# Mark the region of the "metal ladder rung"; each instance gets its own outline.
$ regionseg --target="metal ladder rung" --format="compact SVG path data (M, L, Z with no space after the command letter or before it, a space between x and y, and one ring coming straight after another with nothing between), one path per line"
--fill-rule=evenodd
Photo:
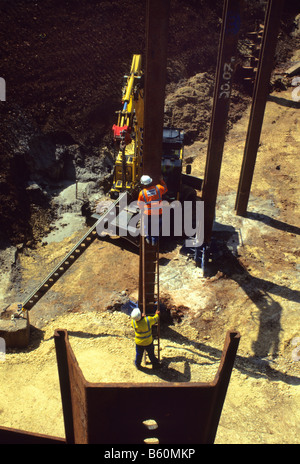
M140 258L142 285L140 292L142 299L143 310L147 315L152 316L155 314L155 310L160 308L159 307L159 245L155 246L151 246L146 243L145 237L141 237ZM158 348L157 354L158 359L160 359L159 346L159 321L153 326L153 343L155 347L155 352ZM145 356L145 362L146 360L146 354Z

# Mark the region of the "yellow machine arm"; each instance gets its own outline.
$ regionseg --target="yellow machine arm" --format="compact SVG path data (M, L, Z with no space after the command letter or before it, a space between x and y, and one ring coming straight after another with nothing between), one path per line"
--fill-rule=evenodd
M141 55L133 55L131 67L129 76L125 76L126 81L122 93L122 100L123 108L118 114L118 124L113 126L114 140L120 143L119 151L116 160L114 172L113 186L110 193L112 197L116 197L121 191L131 191L136 185L139 180L141 173L142 142L143 120L144 116L143 83L143 76Z

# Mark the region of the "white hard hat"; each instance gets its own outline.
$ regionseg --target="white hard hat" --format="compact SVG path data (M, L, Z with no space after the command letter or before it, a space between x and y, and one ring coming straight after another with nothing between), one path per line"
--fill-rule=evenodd
M140 180L141 184L146 185L148 185L152 183L152 179L151 177L147 175L143 175Z
M135 308L131 313L131 318L137 321L139 321L141 318L141 312L139 308Z

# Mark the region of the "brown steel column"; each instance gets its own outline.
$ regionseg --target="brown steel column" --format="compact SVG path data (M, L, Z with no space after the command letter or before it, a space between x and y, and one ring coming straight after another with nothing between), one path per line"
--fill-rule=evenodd
M74 421L72 403L71 392L70 377L67 350L64 336L66 332L58 330L55 333L54 337L59 378L61 395L63 413L65 430L66 442L68 444L75 444L74 425Z
M284 0L269 0L265 17L265 24L259 61L253 93L253 99L243 160L235 207L237 215L243 216L246 214L253 176L265 110L266 102L269 92L269 86L270 78L273 66L277 37Z
M168 24L170 3L170 0L147 0L146 13L146 52L145 75L144 104L144 123L143 146L143 174L149 175L155 182L159 181L161 174L161 164L164 112L166 73ZM139 296L139 304L143 306L143 297L145 285L144 272L146 268L152 269L154 264L152 258L145 253L144 237L141 237L140 246Z
M146 56L145 79L145 91L144 100L145 104L144 117L143 152L143 173L149 175L156 181L160 179L161 171L162 139L163 135L164 108L166 75L167 51L167 43L169 10L170 0L147 0L146 25Z
M221 165L227 124L232 85L232 81L235 68L235 58L240 27L241 19L241 0L225 0L224 5L221 36L219 50L214 93L214 99L210 129L202 198L204 201L204 243L210 243L214 219Z

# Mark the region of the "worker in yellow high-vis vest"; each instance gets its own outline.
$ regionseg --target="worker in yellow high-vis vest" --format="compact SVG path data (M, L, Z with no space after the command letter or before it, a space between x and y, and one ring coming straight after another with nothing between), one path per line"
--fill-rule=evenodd
M146 316L145 314L141 314L140 308L135 308L131 313L131 324L135 331L136 357L134 363L137 369L140 369L141 365L142 357L145 349L147 352L149 357L152 364L154 368L160 367L160 364L154 353L154 349L152 331L152 326L158 321L159 317L159 311L157 310L155 316Z

